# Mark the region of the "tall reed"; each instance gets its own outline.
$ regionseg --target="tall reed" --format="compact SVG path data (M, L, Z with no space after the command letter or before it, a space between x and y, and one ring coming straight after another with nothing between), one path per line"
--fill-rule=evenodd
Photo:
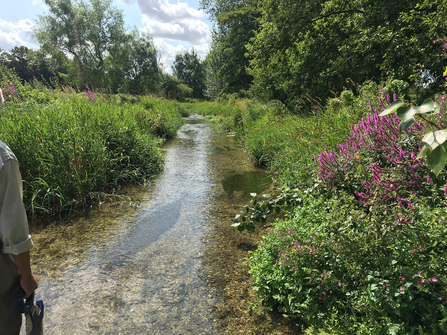
M13 101L5 105L0 116L0 139L10 146L18 158L24 184L24 202L28 212L32 215L43 213L56 212L85 207L101 192L112 193L123 184L140 184L163 169L163 160L159 147L162 138L173 137L183 121L175 105L158 101L149 109L142 104L119 103L101 98L93 101L81 95L72 94L48 104L40 104L32 100L24 101Z

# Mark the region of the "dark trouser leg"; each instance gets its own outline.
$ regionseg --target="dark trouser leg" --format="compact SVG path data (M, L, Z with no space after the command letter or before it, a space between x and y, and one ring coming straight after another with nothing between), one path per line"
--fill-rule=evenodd
M0 252L0 334L5 335L17 335L19 334L22 321L22 316L17 311L14 304L15 295L19 286L19 279L16 267L10 255L4 254Z

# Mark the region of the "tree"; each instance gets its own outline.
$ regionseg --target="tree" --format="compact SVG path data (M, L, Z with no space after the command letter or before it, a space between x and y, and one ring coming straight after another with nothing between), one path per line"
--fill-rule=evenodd
M106 57L113 53L129 40L129 36L125 31L124 20L122 12L112 6L112 0L91 0L87 1L75 0L44 0L50 11L46 15L39 15L35 27L34 34L43 49L50 53L59 51L70 55L74 60L79 77L79 85L90 85L100 87L104 85Z
M130 35L129 43L117 48L113 54L109 56L109 66L107 74L109 78L110 86L114 92L119 91L142 95L149 93L154 93L160 90L163 80L163 70L161 65L158 60L158 53L156 49L151 36L134 30Z
M55 66L55 62L39 50L35 51L24 46L15 47L8 52L6 51L0 52L0 63L4 65L7 68L14 71L22 80L29 82L35 79L39 80L43 80L49 83L55 75L58 70L63 71L59 66Z
M193 90L192 96L199 99L204 97L205 83L205 69L199 57L194 49L189 52L187 49L184 53L176 55L174 63L172 67L173 73L176 78L180 80Z
M193 89L186 85L180 80L170 75L166 75L163 84L162 88L162 92L165 97L169 99L175 99L181 101L189 97L193 94Z
M253 78L246 70L249 65L249 59L246 55L247 51L245 46L254 35L258 27L257 21L259 13L255 4L256 0L202 0L201 6L218 25L213 35L213 40L210 53L213 53L214 62L217 66L217 78L222 85L221 90L224 93L240 93L248 90L252 82ZM219 66L215 63L219 58ZM210 69L212 74L214 69Z
M215 99L225 86L223 79L219 75L219 70L223 67L224 63L223 56L220 51L219 36L213 35L211 44L210 49L203 63L205 70L205 86L206 88L204 94L207 97L211 99Z
M439 78L442 68L440 61L440 48L433 44L434 31L427 28L424 18L437 10L437 6L421 8L416 0L389 1L383 0L333 0L329 1L319 0L298 1L292 0L266 0L258 2L258 9L261 14L260 25L255 35L247 46L251 58L249 72L254 78L252 89L255 95L266 100L277 99L293 105L297 99L302 99L309 96L325 99L335 92L342 92L348 78L357 83L370 79L378 81L390 78L394 79L411 80L428 74L434 78ZM436 28L438 35L441 28Z

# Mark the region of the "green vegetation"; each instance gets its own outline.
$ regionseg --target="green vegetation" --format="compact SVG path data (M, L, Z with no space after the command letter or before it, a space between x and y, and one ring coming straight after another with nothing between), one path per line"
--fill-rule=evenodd
M259 302L250 311L263 308L281 313L304 328L342 334L447 334L446 200L447 118L445 106L447 2L443 0L405 1L291 0L203 0L200 5L216 24L209 54L202 63L194 50L177 55L172 76L163 72L151 37L124 27L122 12L111 6L111 0L44 0L50 11L39 18L34 33L42 47L38 52L22 47L0 53L0 85L6 97L0 136L17 153L25 183L25 203L30 215L85 207L104 192L112 193L119 185L143 182L162 168L162 160L157 145L162 139L174 136L184 117L192 112L209 116L221 130L234 134L254 164L271 169L282 190L276 198L257 196L236 216L233 226L237 232L252 231L273 212L286 214L274 222L271 229L250 256L250 271ZM145 95L149 93L185 102L181 104ZM192 100L205 97L217 102ZM120 94L103 96L103 91Z
M205 71L204 66L199 57L193 48L190 53L187 49L181 54L177 54L173 65L172 69L174 76L180 80L186 85L192 89L192 97L196 99L204 99L205 79Z
M284 210L287 218L273 222L273 227L250 257L250 271L259 304L251 306L254 314L260 307L276 311L304 326L339 334L443 334L446 330L446 316L447 276L444 253L446 236L445 221L447 217L445 187L447 180L445 172L438 173L445 163L445 155L434 152L444 147L423 134L433 134L442 144L443 132L439 133L447 119L445 108L446 95L442 94L418 107L403 104L398 98L408 97L408 85L401 81L390 81L380 86L371 81L357 87L357 95L347 90L323 106L313 99L313 114L295 115L278 100L267 105L244 100L231 99L225 104L198 103L189 105L195 110L212 116L221 129L234 133L255 164L271 168L283 187L281 194L275 198L257 196L237 215L233 225L237 231L254 230L259 222L265 222L271 213ZM420 156L434 155L434 165L418 157L422 139L427 151Z
M346 87L356 90L347 81L348 77L356 84L372 79L378 82L393 79L409 82L421 100L437 91L442 79L443 68L442 44L432 42L445 38L445 19L447 7L445 1L423 1L409 0L394 2L364 0L360 1L338 0L325 1L317 0L300 1L288 0L279 1L275 0L206 0L201 2L204 9L216 23L216 29L208 58L215 68L209 68L207 82L227 94L236 93L244 97L248 90L251 95L264 101L279 100L293 108L296 100L308 97L324 99L340 94ZM216 92L212 91L209 96L215 97Z
M178 129L183 123L182 117L186 111L175 102L151 97L129 98L125 96L103 96L90 90L77 94L73 89L65 87L60 90L39 91L28 84L24 84L14 75L3 69L0 73L1 82L6 83L3 88L6 99L1 116L0 137L14 152L19 160L24 186L24 203L29 214L56 213L85 208L93 202L103 198L104 193L113 193L123 185L134 184L141 184L162 170L163 162L159 145L163 139L174 137Z

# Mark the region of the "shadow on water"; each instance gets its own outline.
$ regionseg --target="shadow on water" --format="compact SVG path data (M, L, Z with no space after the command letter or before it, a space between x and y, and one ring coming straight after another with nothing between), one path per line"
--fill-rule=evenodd
M243 196L247 196L251 193L257 193L261 192L269 186L272 182L271 177L266 175L264 171L248 171L241 174L235 174L221 181L224 190L226 194L232 196L235 191L242 192Z
M231 138L216 133L206 119L193 115L179 131L177 138L165 143L163 148L166 161L164 172L148 187L138 187L131 190L132 196L142 198L141 205L138 209L125 205L115 207L105 204L75 219L64 222L55 222L31 233L36 246L32 250L33 268L39 281L39 288L36 292L36 299L42 299L46 305L45 334L216 334L214 317L211 313L218 297L217 291L209 287L201 276L208 223L212 218L215 207L228 196L234 193L244 198L251 192L260 192L259 181L269 184L270 180L265 173L255 169L244 159L240 150Z

